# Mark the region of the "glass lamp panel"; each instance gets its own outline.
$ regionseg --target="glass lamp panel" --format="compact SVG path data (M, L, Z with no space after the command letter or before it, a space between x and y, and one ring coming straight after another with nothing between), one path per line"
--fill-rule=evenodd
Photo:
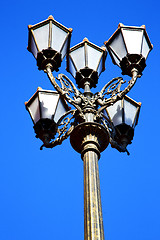
M122 34L120 31L118 34L111 43L110 46L112 49L120 59L121 61L127 54L127 53L124 41L122 35Z
M145 57L145 59L146 59L150 50L148 43L146 39L145 35L143 35L143 39L142 52L143 57Z
M124 98L124 110L125 122L126 124L131 126L131 128L134 122L135 117L137 112L137 107L128 101L127 102Z
M28 108L29 111L31 116L34 123L34 124L40 119L40 115L39 102L38 95L32 102Z
M101 59L97 70L99 76L101 74L103 66L103 56Z
M69 56L69 71L73 76L74 78L76 75L76 70L71 59L70 58Z
M118 101L114 104L113 105L108 107L107 110L112 121L115 127L116 126L120 124L122 124L122 116L123 112L122 111L121 100Z
M37 47L34 40L33 35L31 35L31 39L30 46L31 51L35 58L37 58L37 54L38 52Z
M59 100L56 110L54 118L54 121L57 123L61 116L66 112L66 108L64 106L63 102L59 97Z
M120 61L111 49L110 52L110 53L112 57L116 64L120 67Z
M68 33L55 25L52 22L52 39L51 48L52 48L58 52L60 52L60 51L65 40Z
M85 66L85 50L83 45L82 47L80 47L70 53L71 56L78 71L81 69L83 69Z
M100 59L102 56L102 52L97 50L97 49L94 48L88 45L87 44L88 58L88 66L91 70L92 69L96 71L97 70L98 64L100 60Z
M34 34L39 50L40 51L44 50L42 49L47 49L48 47L49 30L49 29L49 23L33 30Z
M67 52L68 44L69 38L67 38L67 39L62 49L61 48L62 60L64 58Z
M131 29L123 28L122 30L123 34L127 49L129 54L141 54L141 47L142 43L143 31L142 29Z
M57 104L59 96L58 94L53 93L39 92L39 97L41 112L41 118L44 118L53 119L53 117L55 113L55 111Z

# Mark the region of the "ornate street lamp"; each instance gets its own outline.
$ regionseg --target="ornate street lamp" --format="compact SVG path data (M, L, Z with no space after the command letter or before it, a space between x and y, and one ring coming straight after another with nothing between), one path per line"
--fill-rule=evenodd
M141 104L136 102L132 99L126 95L120 100L119 100L112 105L106 108L105 110L108 117L112 123L113 124L113 128L112 137L114 141L125 149L129 143L130 145L132 140L133 139L135 126L137 125Z
M90 42L89 42L87 38L84 38L83 42L78 44L70 49L69 55L67 55L67 71L71 73L74 78L75 78L79 88L84 88L84 84L87 78L89 82L90 83L90 87L96 87L97 81L98 83L98 78L102 71L106 70L105 69L106 49L103 47L101 48Z
M142 74L142 72L146 66L146 60L150 51L152 50L153 46L150 41L146 31L145 24L140 27L124 26L124 25L120 23L117 30L115 32L109 40L105 42L105 44L113 61L114 64L119 66L122 70L122 74L131 76L132 69L135 68L137 69L139 74Z
M134 101L126 95L131 89L141 75L146 65L146 59L152 47L144 26L140 27L129 27L121 24L113 35L105 44L114 63L122 69L122 73L131 76L131 79L125 87L121 90L122 85L126 82L120 77L114 78L105 85L100 92L93 94L90 89L97 86L99 76L105 69L106 49L97 46L86 39L69 50L71 31L58 23L50 16L48 19L29 28L29 41L28 50L32 52L37 61L38 69L44 71L57 92L48 91L39 89L25 105L30 114L34 124L34 128L37 135L43 142L41 149L44 147L51 148L62 143L62 141L70 136L70 141L73 148L80 153L84 164L84 228L85 240L104 240L104 235L100 192L100 188L98 166L98 161L100 157L100 153L106 149L109 143L120 152L128 152L127 145L131 144L134 134L134 129L138 122L138 118L141 104ZM52 70L57 71L61 64L61 62L67 53L67 71L70 72L76 81L78 88L84 89L83 93L79 91L71 80L63 74L59 74L57 78L53 77ZM74 109L69 109L66 103L67 102ZM57 83L56 78L60 84Z
M28 50L33 54L37 61L37 65L39 68L39 70L44 70L47 64L50 63L52 64L52 71L54 70L58 71L58 69L61 65L61 62L69 49L70 45L70 39L72 31L71 27L68 29L56 21L54 20L52 16L49 16L47 20L44 21L33 26L31 25L28 26L29 32Z
M58 122L65 113L69 110L68 106L64 100L63 100L58 92L52 91L44 90L41 88L39 86L35 94L31 97L29 101L25 103L26 108L28 111L34 124L34 128L36 135L36 137L41 139L43 142L47 142L51 141L52 138L53 140L57 131Z

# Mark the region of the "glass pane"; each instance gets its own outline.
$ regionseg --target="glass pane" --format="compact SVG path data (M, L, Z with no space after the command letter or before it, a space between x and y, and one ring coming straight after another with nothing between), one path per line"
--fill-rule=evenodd
M116 64L120 67L120 61L117 57L112 50L110 50L110 54L111 54Z
M69 71L73 76L74 78L76 75L76 70L70 58L69 59Z
M61 99L60 98L58 104L54 118L54 121L57 123L60 118L66 111L66 110Z
M51 47L55 50L59 52L60 52L61 49L66 37L68 33L63 30L62 29L58 27L53 24L52 25L52 42Z
M88 58L88 67L94 70L95 70L97 69L100 58L102 56L102 52L97 50L94 48L88 45L87 44Z
M70 55L71 55L75 65L76 66L78 71L83 68L85 67L85 57L84 50L84 46L81 47L70 53Z
M137 110L137 107L129 102L125 100L124 101L124 106L125 122L126 124L131 126L131 128L134 121Z
M38 95L30 105L28 108L33 121L34 121L35 124L40 118L40 114L39 105Z
M129 54L141 54L141 48L142 40L143 30L139 29L134 30L132 29L122 29L123 34L127 49Z
M101 73L102 71L102 62L103 58L102 57L98 67L97 71L98 73L98 77Z
M37 52L38 52L34 39L32 34L31 36L31 41L30 45L31 51L35 58L37 58Z
M123 57L124 58L127 54L126 48L124 42L121 31L112 42L110 45L110 46L112 49L117 55L120 59L121 61Z
M122 124L122 113L121 100L118 101L113 105L107 108L110 118L111 118L114 125L115 126L120 125L118 124Z
M40 52L41 51L44 49L47 49L48 47L49 30L49 24L42 26L41 27L34 30L33 29L34 35Z
M67 52L68 44L68 40L69 42L68 37L67 39L62 49L61 48L62 60L64 58Z
M41 111L41 118L45 118L52 119L54 117L55 111L57 104L59 96L59 95L55 93L51 93L41 92L40 91L39 96Z
M149 46L146 40L145 34L143 37L142 53L142 54L145 58L146 59L148 55L150 48L149 50Z

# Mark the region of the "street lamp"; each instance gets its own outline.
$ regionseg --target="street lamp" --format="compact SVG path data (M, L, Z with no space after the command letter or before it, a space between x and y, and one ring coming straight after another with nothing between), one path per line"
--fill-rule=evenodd
M85 240L104 240L103 224L98 166L98 161L100 157L100 153L106 149L109 144L120 152L128 152L127 145L133 140L135 126L137 125L141 104L134 101L126 95L131 89L141 75L146 65L146 59L153 46L151 44L144 26L138 27L131 27L120 24L115 32L109 40L105 42L105 47L99 47L92 43L86 38L80 43L70 49L70 41L72 29L68 29L57 22L51 16L46 20L33 26L29 26L29 35L28 50L33 54L36 59L39 70L43 70L47 74L50 81L56 90L56 92L38 89L31 99L26 103L26 107L29 112L34 124L34 129L37 137L44 141L41 147L52 148L57 145L70 136L70 142L73 148L81 155L84 165L84 230ZM125 85L126 81L119 77L114 78L105 85L100 92L93 94L90 89L97 86L99 75L105 70L105 61L107 54L106 47L115 65L118 65L122 70L122 74L131 76L131 80ZM53 76L52 72L58 70L65 55L67 55L67 70L74 78L79 88L83 88L83 93L79 91L71 80L65 74L59 74L57 78ZM126 86L121 90L121 85ZM60 85L57 83L56 79L59 81Z
M65 113L69 110L68 106L64 100L63 100L58 92L52 91L44 90L41 88L39 86L36 92L31 98L28 102L25 103L26 108L28 111L31 117L34 124L34 128L36 135L37 133L36 137L41 139L44 142L49 141L54 138L57 130L57 126L58 122Z
M139 72L140 75L144 69L146 65L146 60L149 53L152 49L153 47L151 43L147 34L145 26L143 24L141 27L137 27L125 26L124 25L120 23L117 30L115 32L109 40L105 42L105 44L113 61L113 63L119 66L122 70L122 74L125 74L131 76L131 72L133 68L136 68Z

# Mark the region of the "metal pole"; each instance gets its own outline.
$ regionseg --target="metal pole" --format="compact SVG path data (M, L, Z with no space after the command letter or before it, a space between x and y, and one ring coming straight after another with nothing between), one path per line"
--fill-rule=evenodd
M85 153L83 154L84 170L84 232L85 240L104 240L103 220L102 215L101 199L100 192L99 170L98 169L98 153L96 152L98 150L96 145L92 143L92 148L94 148L96 151L95 151L91 150L91 144L87 143L84 147L85 149ZM93 136L88 136L88 140L92 141ZM88 147L88 152L87 150Z
M84 163L84 232L85 240L104 240L104 232L103 227L102 210L101 204L100 187L99 175L98 166L98 160L100 157L100 153L108 146L109 140L108 132L106 130L101 124L93 122L85 122L76 126L72 133L71 132L70 141L72 146L77 152L81 153L81 156Z

